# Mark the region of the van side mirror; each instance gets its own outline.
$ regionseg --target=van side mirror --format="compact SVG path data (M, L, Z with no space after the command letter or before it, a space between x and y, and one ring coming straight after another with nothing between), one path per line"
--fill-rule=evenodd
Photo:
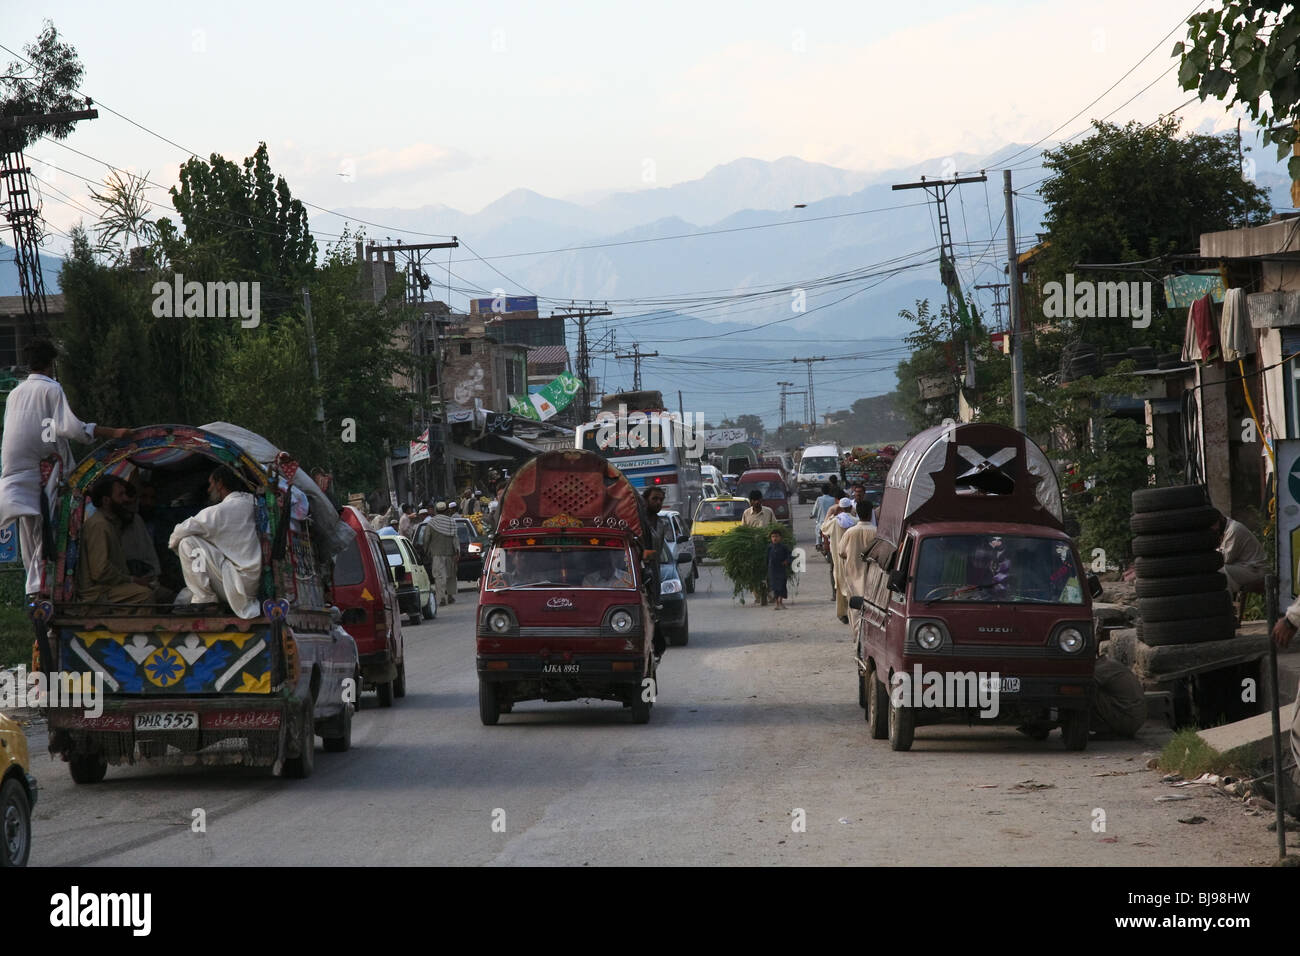
M1097 574L1090 574L1087 578L1091 597L1095 599L1102 596L1104 589Z
M676 557L675 562L677 564L689 564L692 560L692 555L687 552L679 552Z
M855 595L850 597L848 600L848 605L851 609L860 610L864 607L864 601L863 597Z
M897 569L889 573L888 582L888 590L898 593L902 593L905 589L907 581L907 574L905 569Z

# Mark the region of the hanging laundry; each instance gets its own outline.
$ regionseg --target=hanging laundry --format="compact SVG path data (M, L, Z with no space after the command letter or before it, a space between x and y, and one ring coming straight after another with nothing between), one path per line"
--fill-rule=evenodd
M1255 352L1255 337L1250 323L1245 289L1235 288L1225 292L1220 328L1221 345L1223 358L1227 361L1234 361Z

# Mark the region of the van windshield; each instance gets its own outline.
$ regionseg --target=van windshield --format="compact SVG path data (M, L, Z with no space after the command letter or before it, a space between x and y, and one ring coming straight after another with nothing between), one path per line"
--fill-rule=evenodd
M806 457L801 460L799 470L801 474L832 473L839 473L839 464L837 459L831 456L819 457L810 458Z
M742 519L745 510L748 506L748 502L744 500L724 501L709 501L705 500L700 506L695 519L696 522L726 521L738 521Z
M489 589L531 588L569 588L634 589L636 585L626 549L600 547L587 548L497 548L493 553L487 573Z
M1082 577L1069 544L1055 539L989 534L973 535L932 536L922 540L915 573L914 596L921 601L960 601L1067 604L1078 605L1083 603Z
M764 500L782 499L786 498L785 487L775 480L762 480L742 482L737 486L736 496L747 499L752 491L758 490Z

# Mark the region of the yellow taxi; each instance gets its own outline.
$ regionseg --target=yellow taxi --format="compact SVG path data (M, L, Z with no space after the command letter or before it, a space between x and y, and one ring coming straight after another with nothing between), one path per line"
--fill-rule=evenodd
M31 811L37 796L36 780L31 774L27 743L24 733L17 723L0 714L0 867L18 867L27 865L31 844Z
M747 499L734 496L720 496L703 499L696 509L692 530L692 535L697 560L707 557L709 541L719 537L740 524L745 510L749 505Z

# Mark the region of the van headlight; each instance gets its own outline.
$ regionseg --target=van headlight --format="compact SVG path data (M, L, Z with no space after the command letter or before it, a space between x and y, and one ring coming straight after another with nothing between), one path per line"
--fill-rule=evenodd
M1083 633L1076 627L1065 627L1058 634L1058 644L1065 653L1078 653L1086 644L1086 639Z
M660 591L661 594L673 594L682 592L682 583L678 578L661 582Z
M611 616L609 620L610 626L617 634L625 634L630 631L634 623L632 615L627 610L617 610Z
M922 624L917 630L915 636L918 644L925 650L936 650L943 642L943 631L937 624Z
M488 629L495 634L500 635L505 634L510 630L511 624L510 616L505 610L497 609L488 614L486 621Z

